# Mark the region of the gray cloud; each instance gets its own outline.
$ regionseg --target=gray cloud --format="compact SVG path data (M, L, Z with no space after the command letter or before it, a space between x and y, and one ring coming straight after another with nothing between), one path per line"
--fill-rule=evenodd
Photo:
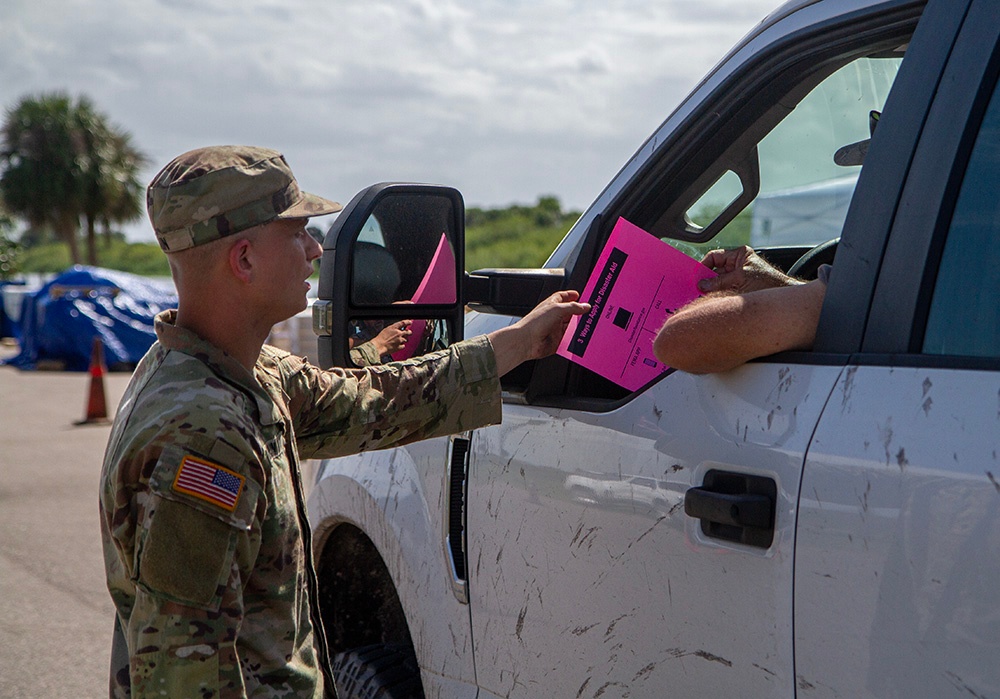
M610 0L601 4L579 0L370 0L364 3L306 0L4 0L0 7L0 105L10 107L23 95L58 89L90 96L111 119L130 131L152 161L146 179L178 152L212 143L256 143L284 150L305 188L346 201L364 186L383 179L445 182L461 189L470 205L490 206L532 201L540 194L554 194L570 207L583 208L706 71L776 4L778 0L662 0ZM130 237L150 239L147 224L129 230Z

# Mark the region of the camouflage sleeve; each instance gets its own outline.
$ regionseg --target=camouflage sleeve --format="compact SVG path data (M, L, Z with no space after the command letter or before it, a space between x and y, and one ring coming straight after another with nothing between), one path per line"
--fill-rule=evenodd
M351 359L354 364L360 367L369 366L376 366L382 363L381 358L373 343L366 342L350 350L349 354Z
M289 395L289 408L295 422L299 453L302 458L327 458L394 446L432 437L446 435L501 422L501 393L492 346L484 335L418 358L359 369L320 370L299 358L288 356L283 361L284 384Z
M252 569L260 543L256 522L260 487L245 475L245 466L195 454L188 449L168 445L161 454L149 479L149 492L137 499L137 528L135 548L135 601L124 632L130 653L131 696L210 697L242 697L246 693L235 641L244 618L243 586ZM223 485L227 476L234 487L209 491L199 483L206 472Z

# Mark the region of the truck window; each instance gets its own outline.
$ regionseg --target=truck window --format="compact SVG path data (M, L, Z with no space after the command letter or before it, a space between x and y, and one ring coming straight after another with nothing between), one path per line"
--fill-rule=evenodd
M712 249L746 244L755 248L812 246L839 237L861 167L860 163L840 166L834 160L834 154L843 147L870 138L872 127L871 113L881 111L902 60L900 54L859 58L837 70L809 92L758 144L760 190L754 201L709 242L697 244L669 241L689 254L699 256ZM732 171L728 171L688 209L688 219L705 228L740 192L739 180Z
M995 89L982 122L964 175L942 254L933 293L923 344L923 353L986 358L1000 358L1000 244L1000 200L997 196L997 182L1000 177L1000 100Z
M862 164L834 158L844 147L868 141L886 101L901 66L913 27L903 22L892 36L877 27L831 40L828 35L818 36L814 54L785 54L784 49L760 56L760 65L735 74L672 131L654 134L651 152L615 196L579 240L569 235L549 261L564 264L572 283L583 286L615 222L620 216L698 260L711 249L751 245L773 264L787 270L808 251L829 240L833 243L814 264L832 260ZM535 372L527 392L529 403L575 404L591 410L610 410L631 398L628 391L580 367L565 368L548 361ZM655 145L660 136L666 137L659 148Z

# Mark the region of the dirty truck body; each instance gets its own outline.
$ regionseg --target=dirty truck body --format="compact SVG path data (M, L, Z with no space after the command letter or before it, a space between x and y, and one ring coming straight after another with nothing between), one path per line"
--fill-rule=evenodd
M749 241L774 263L809 277L821 263L834 263L814 351L777 354L724 374L696 376L672 370L631 393L559 357L534 362L504 378L503 424L452 437L321 463L309 502L326 633L334 654L366 648L354 665L376 677L371 647L415 658L408 671L427 697L935 697L1000 696L1000 212L1000 98L993 95L1000 68L1000 2L980 0L792 2L775 11L727 55L635 153L538 271L519 275L494 269L461 281L453 307L425 306L452 341L502 327L552 288L582 288L619 216L697 257L713 247ZM320 309L332 318L386 315L386 307L337 307L350 294L352 242L364 233L347 219L372 221L384 196L401 205L439 196L433 188L381 185L361 194L347 207L339 236L327 236ZM838 149L871 138L863 166L835 164ZM448 192L455 214L449 238L462 269L461 201ZM341 343L336 320L319 324L329 355ZM741 518L728 505L767 504L764 518ZM391 250L396 223L381 217L381 244ZM476 310L457 322L453 310L466 303Z

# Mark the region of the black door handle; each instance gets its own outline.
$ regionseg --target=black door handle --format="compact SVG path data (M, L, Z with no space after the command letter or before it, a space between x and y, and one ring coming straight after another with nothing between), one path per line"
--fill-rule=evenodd
M764 548L768 548L773 540L776 496L776 485L772 478L712 470L706 473L702 486L689 489L685 495L684 505L686 514L701 520L702 531L708 536Z
M710 491L700 487L688 489L685 496L685 511L688 516L728 525L742 527L749 526L765 528L771 525L773 505L767 496L750 494L734 495Z

